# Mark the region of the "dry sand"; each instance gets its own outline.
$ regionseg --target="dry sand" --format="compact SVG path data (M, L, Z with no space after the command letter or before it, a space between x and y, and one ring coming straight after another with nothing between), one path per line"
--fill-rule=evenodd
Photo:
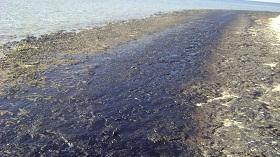
M279 41L280 41L280 14L278 17L274 18L271 19L270 27L271 25L271 27L275 32Z
M215 97L211 96L215 94L205 95L209 98L203 105L199 104L197 110L203 112L198 112L197 117L201 118L201 127L205 126L204 131L198 144L200 146L204 156L229 156L233 157L266 156L280 156L280 151L279 147L280 139L279 115L280 93L280 70L279 63L280 57L278 52L280 52L280 18L279 14L259 13L239 14L235 21L225 29L217 48L213 54L212 73L216 75L213 80L222 87L217 90L208 90L213 92L219 91L219 95Z

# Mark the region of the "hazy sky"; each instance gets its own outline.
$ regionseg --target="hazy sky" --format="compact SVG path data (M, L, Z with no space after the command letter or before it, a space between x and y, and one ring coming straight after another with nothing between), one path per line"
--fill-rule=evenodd
M265 2L269 2L280 3L280 0L250 0L252 1L256 1Z

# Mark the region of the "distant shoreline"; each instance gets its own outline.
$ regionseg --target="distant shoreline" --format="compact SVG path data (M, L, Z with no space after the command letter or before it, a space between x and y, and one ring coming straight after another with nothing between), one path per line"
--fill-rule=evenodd
M13 45L15 44L32 38L33 39L38 39L43 38L46 36L54 36L58 34L66 34L77 33L100 28L104 27L108 25L113 25L121 23L127 23L131 21L141 21L147 19L155 18L164 16L168 16L172 14L188 12L196 11L200 12L201 11L211 11L211 9L191 9L189 10L174 11L166 12L158 12L145 17L139 18L131 18L124 20L107 21L107 22L96 24L90 26L90 25L79 28L76 28L74 27L70 29L62 29L49 32L48 33L38 34L35 32L31 33L35 35L27 35L24 37L18 37L14 39L12 39L8 41L4 41L3 39L2 43L0 38L0 48L6 45Z
M221 9L210 8L200 9L195 8L193 9L180 9L176 11L172 10L168 11L160 11L146 15L141 16L137 17L138 16L133 17L129 17L126 19L121 19L111 20L100 22L96 21L96 23L88 24L83 25L76 27L73 25L72 27L66 26L62 29L56 29L50 30L46 32L42 31L37 32L35 31L29 33L25 35L21 34L22 35L8 34L2 36L15 36L10 39L8 39L0 38L0 46L4 45L11 42L19 42L29 37L34 37L39 38L46 35L55 34L59 32L76 32L76 33L87 29L91 29L97 27L102 27L106 25L111 24L118 23L122 21L137 20L145 19L148 18L165 14L169 14L173 12L178 12L195 11L220 10L238 11L259 12L276 12L275 10L267 11L269 10L264 11L260 10L252 10L241 8L240 10L236 9L227 9L229 8ZM265 3L263 2L258 2L252 1L250 2L259 3ZM278 3L279 7L280 9L280 3L279 5ZM24 29L26 28L22 28L20 29Z

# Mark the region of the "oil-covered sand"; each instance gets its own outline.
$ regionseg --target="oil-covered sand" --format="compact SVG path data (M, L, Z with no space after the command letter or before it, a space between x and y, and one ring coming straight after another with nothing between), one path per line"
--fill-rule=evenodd
M217 11L188 11L161 15L141 20L125 21L75 33L60 33L45 35L38 39L31 37L25 40L4 45L1 50L5 56L1 61L1 69L0 81L2 88L0 99L0 156L165 156L279 156L279 108L280 94L279 90L280 78L279 57L280 43L277 39L277 33L273 28L271 19L279 14L266 12Z

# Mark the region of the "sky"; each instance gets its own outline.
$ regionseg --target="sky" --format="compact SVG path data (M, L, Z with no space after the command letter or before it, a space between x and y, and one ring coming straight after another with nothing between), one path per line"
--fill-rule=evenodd
M263 2L267 2L280 3L280 0L249 0L252 1L256 1Z

